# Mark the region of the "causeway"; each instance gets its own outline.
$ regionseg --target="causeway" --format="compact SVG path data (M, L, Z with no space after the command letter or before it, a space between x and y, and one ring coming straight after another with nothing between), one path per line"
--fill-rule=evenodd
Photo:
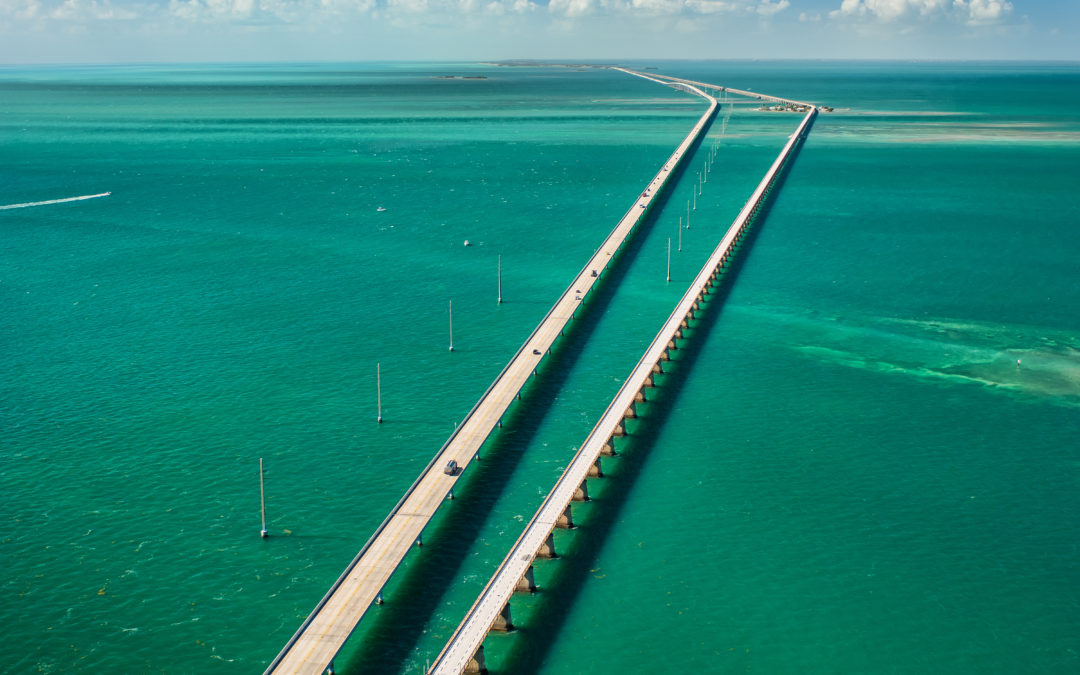
M631 73L664 85L686 90L708 101L708 107L700 118L539 324L351 562L265 671L269 674L318 674L332 668L333 660L372 604L382 602L382 589L414 544L419 544L424 529L484 443L552 346L636 226L646 218L652 204L674 174L683 158L707 130L718 109L717 100L692 84L667 82L638 73ZM450 472L444 470L450 461L456 462L457 470Z
M516 591L535 592L532 567L535 559L556 557L553 529L573 527L571 502L587 499L587 478L600 476L599 463L601 454L614 454L614 438L625 435L625 419L636 417L635 406L645 400L645 391L654 385L655 374L663 372L663 364L667 361L712 287L722 273L751 222L763 207L769 194L800 143L804 140L818 110L813 105L807 113L698 274L597 423L436 659L428 672L434 675L456 675L463 672L486 672L482 643L490 631L505 631L513 628L509 601ZM625 71L630 74L647 77L640 73Z

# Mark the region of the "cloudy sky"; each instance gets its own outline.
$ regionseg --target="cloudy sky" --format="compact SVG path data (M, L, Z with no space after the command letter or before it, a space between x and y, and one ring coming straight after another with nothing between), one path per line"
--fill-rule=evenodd
M559 59L718 58L1080 59L1080 0L141 0L0 0L0 63L98 63L179 61L394 60L479 60L517 58Z

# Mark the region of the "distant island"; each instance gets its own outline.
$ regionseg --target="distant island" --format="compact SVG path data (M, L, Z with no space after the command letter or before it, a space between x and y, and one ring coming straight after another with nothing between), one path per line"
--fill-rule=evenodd
M597 64L554 62L523 60L505 60L507 61L483 62L482 65L496 66L501 67L554 67L580 69L608 68L614 66L614 64Z

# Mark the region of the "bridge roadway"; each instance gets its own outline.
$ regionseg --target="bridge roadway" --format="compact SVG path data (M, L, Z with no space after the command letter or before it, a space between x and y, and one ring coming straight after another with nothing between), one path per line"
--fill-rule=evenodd
M816 104L744 90L692 80L657 74L652 74L649 79L670 82L675 82L704 89L710 89L732 93L746 97L808 107L812 109L817 107ZM631 74L642 75L636 72L623 70Z
M550 556L553 552L552 529L567 522L567 509L585 481L604 450L612 447L613 437L622 433L625 418L635 416L634 405L644 399L644 390L652 385L654 374L661 371L662 365L687 326L753 217L762 205L768 193L800 140L804 139L818 110L812 106L741 211L585 441L439 655L428 672L434 675L455 675L463 672L472 664L474 669L483 667L482 643L499 618L503 626L510 623L508 604L513 592L531 587L531 576L526 577L534 560L543 551Z
M683 86L709 102L708 108L522 346L393 509L266 670L266 674L321 673L331 666L334 658L371 605L381 599L381 592L387 581L414 543L419 543L423 530L508 408L577 310L584 297L589 293L635 226L645 218L651 204L667 183L685 154L706 131L718 107L718 101L694 86ZM451 459L461 468L455 475L444 474L444 468ZM646 76L650 80L668 86L672 84Z

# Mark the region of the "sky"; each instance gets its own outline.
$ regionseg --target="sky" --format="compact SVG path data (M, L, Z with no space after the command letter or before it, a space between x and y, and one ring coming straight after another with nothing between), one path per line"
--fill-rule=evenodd
M460 61L515 59L614 61L636 59L795 59L1080 60L1080 0L143 0L0 0L0 64L419 60Z

